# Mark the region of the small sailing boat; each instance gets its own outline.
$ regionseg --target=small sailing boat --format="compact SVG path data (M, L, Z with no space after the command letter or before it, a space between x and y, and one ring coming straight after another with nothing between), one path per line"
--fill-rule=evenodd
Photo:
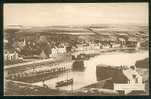
M74 80L72 79L74 78L70 78L69 80L68 73L71 71L69 70L65 72L67 72L67 79L59 81L56 82L56 86L54 87L61 87L71 85L73 85Z

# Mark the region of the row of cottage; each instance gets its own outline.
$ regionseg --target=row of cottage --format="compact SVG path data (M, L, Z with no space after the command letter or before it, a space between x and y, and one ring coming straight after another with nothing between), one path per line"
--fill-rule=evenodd
M92 42L88 41L90 42L80 44L76 44L76 48L75 46L70 49L71 52L76 51L92 50L95 50L107 48L115 48L126 47L125 41L124 43L123 41L118 43L114 43L108 42L110 43L105 43L97 42L99 43ZM55 46L56 47L51 48L51 54L47 55L48 57L46 58L51 57L53 57L59 54L66 53L70 52L67 50L67 46L64 45L66 44L60 44L63 46L59 47ZM10 53L8 52L4 54L4 60L16 60L20 58L17 52L15 51L14 53ZM40 56L40 57L45 58L47 57L44 56L46 56L45 53L46 55L45 51L41 51ZM24 45L24 46L26 45L25 40L19 45Z
M5 61L9 60L7 61L12 61L20 59L22 57L19 57L19 54L15 51L12 53L11 53L8 51L6 51L4 55L4 59ZM58 48L56 47L51 49L51 54L49 54L49 57L53 57L59 54L67 53L66 47L64 45L62 48ZM93 46L84 46L80 45L76 48L75 49L76 51L85 50L96 49L100 49L100 46L95 46L97 45ZM40 54L41 57L45 57L45 54L44 56L45 52L43 50Z

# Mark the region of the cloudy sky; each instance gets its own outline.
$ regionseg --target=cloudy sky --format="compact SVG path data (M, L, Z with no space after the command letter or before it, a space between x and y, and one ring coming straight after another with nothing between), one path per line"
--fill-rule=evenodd
M42 26L61 25L78 25L97 24L138 24L147 25L148 23L148 3L96 3L75 3L77 4L69 3L55 3L49 4L51 3L43 4L38 3L36 4L5 4L4 7L4 25L17 25Z

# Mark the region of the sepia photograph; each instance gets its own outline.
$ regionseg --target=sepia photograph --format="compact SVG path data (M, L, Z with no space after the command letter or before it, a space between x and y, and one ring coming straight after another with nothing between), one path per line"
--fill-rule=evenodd
M149 95L149 18L148 3L143 2L139 3L5 3L3 7L4 16L3 23L4 27L3 31L4 39L3 37L4 51L3 55L4 61L4 95L7 96L124 96Z

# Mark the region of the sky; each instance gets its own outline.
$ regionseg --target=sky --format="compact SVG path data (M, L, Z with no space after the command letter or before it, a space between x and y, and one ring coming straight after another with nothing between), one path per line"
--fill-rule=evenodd
M80 25L99 24L135 24L148 25L148 16L149 18L148 11L148 3L74 3L76 4L70 3L47 3L39 4L41 3L32 4L34 3L28 4L23 4L19 3L21 4L4 4L4 26L11 25L16 25L35 26L43 26L62 25Z

